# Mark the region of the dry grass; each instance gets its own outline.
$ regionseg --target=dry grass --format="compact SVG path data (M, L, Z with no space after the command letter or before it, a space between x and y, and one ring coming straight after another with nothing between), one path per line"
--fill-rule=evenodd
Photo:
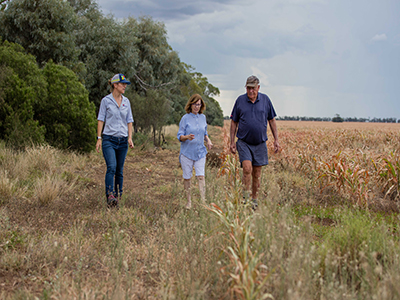
M129 152L125 169L125 192L119 211L106 209L104 198L104 163L101 154L80 155L61 151L48 147L30 148L22 152L15 152L0 145L0 192L10 196L0 203L0 299L182 299L399 299L400 289L397 283L400 278L399 242L397 209L398 195L398 129L385 128L387 124L373 124L374 128L337 128L330 123L316 124L278 121L283 152L276 154L270 153L270 166L264 168L260 190L260 206L256 212L241 204L240 168L235 157L227 154L227 128L210 127L210 134L216 146L212 156L215 161L206 171L207 194L208 204L200 205L198 190L194 188L194 208L186 212L180 166L177 159L179 146L174 128L169 128L167 149L136 149Z

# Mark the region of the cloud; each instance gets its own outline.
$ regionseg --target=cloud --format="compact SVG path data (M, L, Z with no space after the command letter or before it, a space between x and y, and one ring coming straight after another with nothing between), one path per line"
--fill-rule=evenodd
M369 117L392 117L400 108L396 83L400 80L400 50L400 17L400 0L372 0L366 4L364 0L267 0L146 0L117 0L113 1L97 0L104 13L113 13L116 18L137 17L148 14L158 21L164 22L167 30L168 41L183 62L191 65L209 79L212 84L220 89L221 95L216 98L220 103L225 115L229 115L236 97L245 92L244 83L247 77L253 74L259 76L263 92L270 96L279 115L332 116L336 113L346 116Z
M103 10L111 12L119 18L124 17L126 18L130 16L138 17L141 15L150 15L155 19L167 22L174 19L185 19L200 14L224 9L223 8L227 5L235 3L238 0L205 0L201 1L191 0L169 0L165 1L151 0L144 1L138 0L116 0L112 1L99 0L98 3Z
M378 34L373 37L370 41L372 42L376 42L383 41L387 40L387 37L385 33L381 34Z

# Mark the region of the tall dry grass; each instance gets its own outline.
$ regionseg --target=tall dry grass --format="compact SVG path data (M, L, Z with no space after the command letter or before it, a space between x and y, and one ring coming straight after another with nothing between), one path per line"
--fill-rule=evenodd
M284 147L282 153L276 159L281 166L292 171L299 172L308 177L319 189L322 194L326 188L329 195L333 189L341 197L346 199L353 204L364 206L375 204L378 200L387 199L397 203L399 199L399 152L400 132L396 123L391 127L385 126L379 129L380 124L375 124L375 130L371 130L372 126L365 130L357 129L338 129L334 127L323 128L309 125L304 128L292 128L290 122L282 122L285 129L280 135L280 139Z

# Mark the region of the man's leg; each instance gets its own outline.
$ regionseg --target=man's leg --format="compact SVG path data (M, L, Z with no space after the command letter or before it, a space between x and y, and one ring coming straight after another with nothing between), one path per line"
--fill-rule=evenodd
M249 200L248 198L250 194L251 182L253 170L252 162L249 160L244 160L242 163L243 172L243 176L242 180L244 192L244 197L245 197L244 201L248 201Z
M260 185L260 180L261 176L262 166L253 166L252 173L252 199L257 199L259 189Z

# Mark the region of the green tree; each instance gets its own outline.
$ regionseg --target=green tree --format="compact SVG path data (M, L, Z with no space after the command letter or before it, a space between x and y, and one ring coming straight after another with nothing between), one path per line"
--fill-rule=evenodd
M0 43L0 138L5 140L12 146L21 148L31 143L41 143L45 142L56 147L73 149L80 151L88 151L93 150L96 124L94 104L89 102L87 91L77 78L74 72L63 66L57 65L51 61L47 63L43 70L39 68L34 57L26 53L20 45L5 41Z
M77 19L75 31L76 37L76 44L80 51L79 60L84 63L87 71L83 81L85 86L89 92L89 98L98 108L102 99L108 92L108 81L115 73L122 73L132 81L134 70L131 68L137 64L138 57L137 38L135 34L136 30L135 26L128 22L118 22L111 17L104 17L97 4L90 0L69 0L77 15Z
M79 82L77 76L70 70L63 66L54 64L51 60L42 70L48 84L48 98L35 113L36 118L40 121L40 124L46 126L46 139L50 144L63 149L70 149L85 152L92 150L94 146L94 138L96 135L96 122L95 107L93 103L89 102L88 93L84 86Z
M156 89L166 91L174 85L179 85L179 72L183 71L181 65L178 55L170 46L167 41L167 36L165 26L163 23L155 21L150 17L142 17L137 21L130 17L126 25L129 28L136 28L137 45L139 58L136 65L132 67L135 77L131 79L135 81L134 89L140 94L144 94L147 89Z
M127 95L131 100L135 124L135 129L146 132L152 132L154 143L156 145L160 144L162 128L169 123L175 122L180 112L176 114L176 110L182 107L181 101L185 100L180 89L182 77L184 78L184 69L176 52L172 50L167 41L167 37L164 24L155 21L149 17L142 17L138 21L133 18L129 18L125 25L128 28L133 28L137 38L138 59L136 64L132 66L129 74L132 84L129 88Z
M163 127L166 125L168 117L172 111L171 102L166 99L164 94L154 90L148 90L145 96L141 96L133 91L127 91L126 95L131 100L132 112L134 120L134 125L135 131L139 131L145 133L151 133L153 137L153 143L157 146L161 144L161 136Z
M0 35L7 40L22 45L27 51L35 56L38 63L41 67L50 59L57 63L62 64L71 68L77 68L79 50L76 46L75 35L76 14L68 2L57 0L42 0L38 1L26 0L14 0L9 2L6 9L0 13Z
M38 121L34 120L34 109L42 99L47 97L46 82L32 55L27 55L21 46L6 41L0 42L0 138L5 140L13 147L20 148L32 143L42 143L44 140L45 127L39 125Z
M343 118L341 118L339 114L335 114L335 117L332 118L332 122L343 122L344 121Z

